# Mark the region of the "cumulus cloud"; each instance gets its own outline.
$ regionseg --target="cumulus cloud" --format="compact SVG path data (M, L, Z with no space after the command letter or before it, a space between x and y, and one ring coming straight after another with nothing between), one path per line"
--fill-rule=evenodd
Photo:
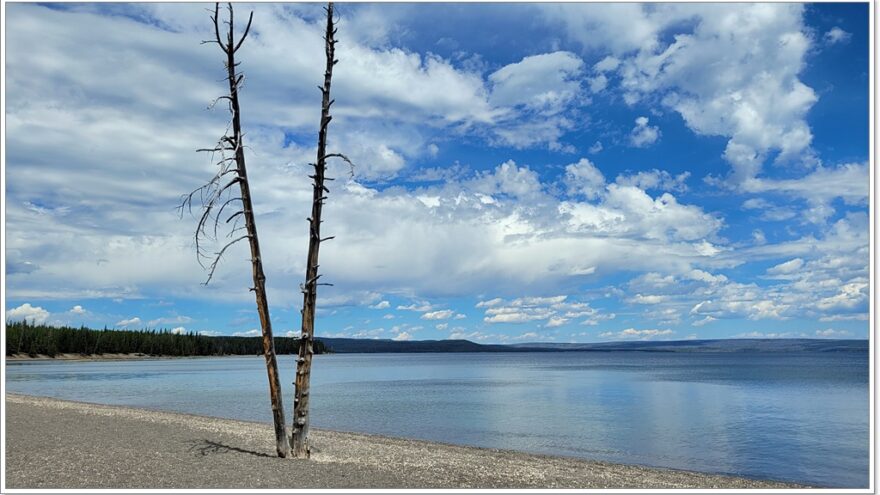
M73 314L80 315L85 314L87 311L80 305L75 305L68 311Z
M642 115L635 120L636 125L630 132L630 142L633 146L641 148L649 146L655 143L659 138L661 133L658 126L648 126L649 118Z
M582 195L588 199L596 199L602 192L605 185L605 177L597 167L587 158L582 158L576 163L570 164L566 166L564 180L570 195Z
M839 27L835 26L828 31L823 35L823 39L827 45L844 44L849 42L852 37L851 33L847 32Z
M141 325L142 321L139 317L132 317L132 318L120 320L121 321L116 322L115 326L124 328L127 327L132 327Z
M663 191L682 192L688 189L686 182L690 176L690 172L683 172L674 176L665 170L652 169L630 174L619 174L615 180L617 184L628 186L634 186L644 190L658 189Z
M588 49L608 51L611 58L601 62L602 68L619 76L621 90L627 103L657 102L678 112L695 134L727 136L728 142L724 156L732 166L731 184L743 184L758 175L765 159L775 150L778 162L798 160L815 161L811 148L812 134L805 116L817 99L816 93L799 79L811 43L803 24L803 4L661 4L656 5L628 4L615 5L597 4L586 7L571 5L546 5L542 10L547 18L562 25L568 38ZM703 71L709 64L714 68L709 78ZM648 132L645 143L653 136Z
M17 307L6 311L6 320L12 322L25 320L31 323L40 324L45 323L51 314L48 311L38 306L33 306L29 303L25 303Z
M386 300L385 300L380 301L380 302L370 306L370 308L375 309L386 309L390 307L390 302Z
M580 90L578 77L583 66L582 60L577 56L569 52L561 51L526 57L519 62L507 65L487 77L492 86L490 102L499 107L515 107L521 105L535 110L557 112L571 100L577 96Z
M412 337L409 333L404 331L397 334L393 339L393 340L398 341L406 341L411 340Z
M589 303L571 301L567 295L560 295L556 296L536 297L522 297L510 300L497 299L495 303L486 307L483 322L493 324L509 323L516 324L544 321L544 326L550 328L562 326L573 320L581 320L581 324L594 325L601 321L613 319L616 315L601 312L594 308L590 307Z

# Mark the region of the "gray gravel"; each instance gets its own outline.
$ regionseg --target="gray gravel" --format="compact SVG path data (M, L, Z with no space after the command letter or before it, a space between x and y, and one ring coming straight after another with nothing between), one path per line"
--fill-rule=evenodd
M442 444L395 438L312 429L312 460L280 459L275 457L272 425L155 411L99 405L7 394L6 399L6 488L592 488L798 488L794 485L674 470L658 469Z

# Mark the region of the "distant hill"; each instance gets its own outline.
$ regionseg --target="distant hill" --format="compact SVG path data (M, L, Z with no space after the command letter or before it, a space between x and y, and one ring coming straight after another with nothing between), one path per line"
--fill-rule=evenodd
M589 343L551 343L539 342L508 345L492 344L479 344L466 340L441 340L399 341L375 339L327 338L320 338L333 353L404 353L437 352L558 352L584 351L599 352L624 351L655 352L837 352L868 351L868 340L790 339L728 339L706 340L617 342Z

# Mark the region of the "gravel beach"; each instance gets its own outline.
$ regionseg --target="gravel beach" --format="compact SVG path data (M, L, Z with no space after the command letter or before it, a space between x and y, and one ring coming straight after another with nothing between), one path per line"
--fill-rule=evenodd
M483 488L724 488L745 489L800 488L796 485L674 470L658 469L498 450L456 446L397 438L319 430L312 430L312 460L280 459L274 456L273 428L266 424L6 394L6 488Z

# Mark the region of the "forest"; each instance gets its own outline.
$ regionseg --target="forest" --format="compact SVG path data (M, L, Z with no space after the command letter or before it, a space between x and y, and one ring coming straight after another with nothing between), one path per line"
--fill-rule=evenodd
M263 355L262 337L208 336L192 332L176 333L166 329L136 330L96 330L83 327L77 328L64 326L56 327L22 321L6 323L6 354L47 355L51 357L67 353L87 355L114 354L142 354L152 356L212 356L235 355ZM297 354L299 349L299 339L288 337L274 337L277 354ZM313 344L314 353L319 354L330 352L323 342L316 339Z

